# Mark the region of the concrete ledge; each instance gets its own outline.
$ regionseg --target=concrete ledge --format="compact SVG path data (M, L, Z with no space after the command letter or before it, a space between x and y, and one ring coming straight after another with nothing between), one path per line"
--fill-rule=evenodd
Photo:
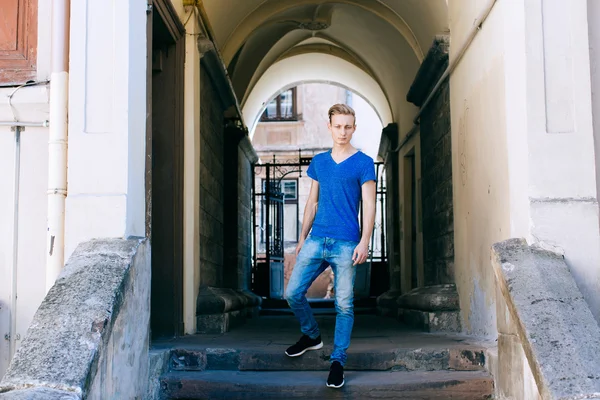
M252 318L258 316L260 305L263 299L249 291L245 290L240 291L226 288L205 287L201 288L197 300L197 309L196 313L198 333L224 333L236 326L242 325L248 317Z
M454 283L417 288L403 295L397 290L387 292L377 297L377 311L379 315L397 318L408 325L421 329L427 332L461 332L461 320L458 294Z
M426 311L456 311L460 310L458 293L454 284L444 284L440 285L436 285L423 287L414 289L404 295L400 296L397 300L398 307L406 309Z
M401 290L391 290L384 293L377 297L377 311L378 315L379 315L397 318L398 306L397 301L401 294Z
M148 391L144 399L149 400L161 400L160 376L168 371L170 351L168 350L151 350L149 353L149 380Z
M79 245L37 311L23 341L0 384L0 392L9 392L2 399L37 399L38 393L44 393L51 389L68 392L68 396L60 393L47 398L83 398L91 388L97 370L103 365L111 333L123 305L127 301L125 294L131 283L131 270L134 263L149 263L149 249L142 252L142 258L137 262L135 256L141 246L148 246L144 239L110 239L106 240L93 240ZM144 345L143 339L128 337L129 331L121 333L125 339L138 341L131 346ZM142 354L136 354L131 360L134 365ZM138 327L148 333L148 326ZM137 267L141 274L145 273L142 267ZM128 349L121 351L126 357ZM139 307L149 307L143 303ZM147 357L143 361L147 367ZM127 379L128 373L121 375ZM114 370L122 373L124 369ZM30 397L12 397L21 395Z
M206 334L219 334L228 332L229 330L242 325L245 323L247 316L246 310L237 310L224 313L215 314L199 315L197 317L197 333Z
M262 302L260 297L246 290L242 291L238 291L233 289L210 287L204 287L200 289L197 300L197 304L196 315L202 315L223 313L240 310L247 307L259 306Z
M410 326L424 330L426 332L452 332L457 333L461 332L461 319L459 311L427 311L404 309L398 309L398 316L399 320Z
M541 397L545 399L576 399L600 397L600 329L561 255L548 251L529 247L524 239L511 239L492 245L492 263L496 277L497 283L516 332L512 334L504 334L500 337L517 339L521 344ZM499 343L500 369L511 368L502 364L503 344ZM499 330L510 329L499 326Z
M70 393L65 391L47 388L35 387L37 388L31 388L11 391L6 393L0 393L0 399L3 400L77 400L82 398L74 393Z

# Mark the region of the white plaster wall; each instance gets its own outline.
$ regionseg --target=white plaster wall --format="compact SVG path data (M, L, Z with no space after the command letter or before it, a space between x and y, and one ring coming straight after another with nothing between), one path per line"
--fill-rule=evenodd
M14 206L15 182L15 133L8 127L0 127L0 191L0 379L4 374L11 357L11 345L15 351L20 342L16 336L23 337L45 293L45 244L47 197L47 128L26 128L21 134L19 180L19 205L17 210ZM49 95L47 84L18 88L0 88L0 121L22 121L41 122L48 119L49 113L48 103ZM52 3L48 1L39 1L38 9L37 81L44 81L50 77L50 38L51 24L48 16ZM15 308L11 300L17 294L18 298ZM4 334L11 334L11 341L4 340ZM8 98L11 94L12 109L8 104ZM12 273L15 261L17 267L16 274ZM17 292L13 291L13 282ZM16 313L14 323L12 316Z
M587 19L587 3L582 0L569 2L533 0L525 2L511 0L497 3L451 78L451 92L455 226L456 278L466 330L472 333L494 336L495 332L493 277L489 264L489 248L492 243L511 237L525 237L530 242L542 242L544 246L563 252L579 287L598 320L600 315L600 255L594 148L592 128ZM450 56L454 57L476 17L487 3L479 1L449 1L453 45Z
M590 66L593 121L593 129L596 171L596 176L598 176L600 169L600 73L600 24L596 23L600 20L600 3L593 0L587 0L588 10L589 51L590 55ZM600 192L600 179L596 178L596 193L597 199Z
M34 315L46 292L45 287L45 251L47 204L47 192L48 129L27 127L20 134L20 143L19 148L20 160L19 167L15 163L17 152L15 132L3 126L0 130L0 167L3 172L0 177L0 184L3 189L0 193L0 332L1 336L0 351L0 377L3 375L10 359L19 345ZM15 193L18 178L18 206L15 208ZM4 340L4 334L10 334L11 341ZM31 108L33 104L24 104L21 109ZM16 263L16 274L13 269Z
M531 240L541 242L564 253L566 261L596 320L600 322L600 245L592 113L587 4L586 0L577 0L569 2L533 0L525 3L527 62L527 126L529 149L528 156L528 193L530 205ZM563 29L557 30L559 24Z
M2 334L11 332L11 306L13 273L12 273L15 254L13 248L15 239L14 230L14 174L15 170L14 166L15 144L14 134L11 134L10 130L1 129L0 134L0 168L3 172L0 176L0 183L4 189L0 197L0 242L0 333ZM0 377L3 376L10 360L10 342L0 338Z
M66 204L66 218L65 259L71 254L77 244L90 238L107 237L145 236L145 155L146 85L146 2L97 2L86 0L71 3L71 29L69 102L68 193Z

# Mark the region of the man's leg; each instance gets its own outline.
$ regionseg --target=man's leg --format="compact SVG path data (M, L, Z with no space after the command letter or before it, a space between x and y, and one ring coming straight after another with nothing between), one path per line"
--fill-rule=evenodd
M297 257L296 262L285 293L285 297L291 309L300 323L302 333L315 340L320 334L319 329L311 308L306 299L306 293L308 289L313 282L327 266L323 259L323 249L324 239L317 237L308 237Z
M356 267L353 265L352 256L357 243L348 241L335 240L334 245L331 251L331 255L328 260L335 275L335 306L337 314L335 330L333 351L330 358L330 362L338 361L344 367L347 357L346 352L350 344L350 340L354 321L353 303L354 293L354 285L356 274Z

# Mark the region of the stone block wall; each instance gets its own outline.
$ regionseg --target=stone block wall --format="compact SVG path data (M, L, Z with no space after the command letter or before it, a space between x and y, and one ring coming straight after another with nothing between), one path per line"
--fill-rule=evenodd
M223 258L224 250L223 246L224 180L224 133L223 108L217 90L205 69L201 67L201 111L200 140L200 260L201 269L200 280L201 286L221 286L223 278L222 270L224 262Z
M446 81L423 112L421 119L421 161L422 185L424 261L424 273L425 285L454 283L454 236L451 137L449 92L448 80Z
M238 147L238 180L237 184L238 188L238 238L238 257L237 261L238 277L238 288L243 289L249 289L251 281L250 275L252 258L252 203L253 165L244 151Z
M223 286L232 289L250 289L252 226L252 167L253 161L243 149L246 132L236 127L229 127L225 129L224 182L224 246Z

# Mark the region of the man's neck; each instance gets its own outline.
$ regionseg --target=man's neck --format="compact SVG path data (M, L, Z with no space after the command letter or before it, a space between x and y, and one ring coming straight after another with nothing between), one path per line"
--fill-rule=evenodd
M340 155L351 154L357 151L353 146L349 143L345 145L339 145L334 143L334 144L331 151L333 155Z

